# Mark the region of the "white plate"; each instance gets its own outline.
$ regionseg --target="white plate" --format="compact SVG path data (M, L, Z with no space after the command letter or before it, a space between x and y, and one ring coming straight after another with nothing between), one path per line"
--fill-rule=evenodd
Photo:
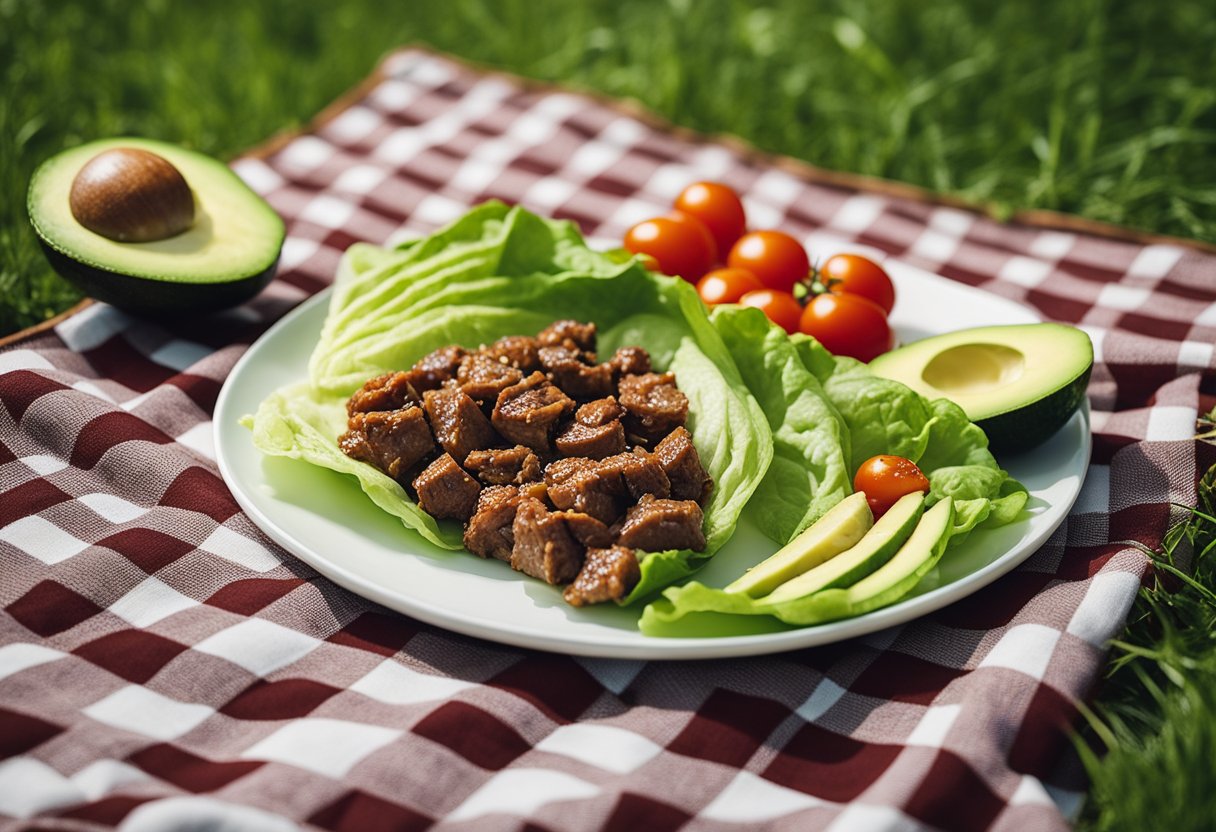
M508 644L580 655L648 659L694 659L764 654L834 642L905 622L967 596L1014 568L1042 545L1065 518L1079 492L1091 454L1088 411L1079 412L1051 441L1029 453L999 461L1032 492L1027 518L1007 527L977 533L945 555L939 567L904 601L860 617L812 627L739 636L688 639L648 638L635 629L639 611L606 605L578 610L563 603L558 590L511 570L505 563L432 547L365 498L354 479L298 461L265 457L253 447L250 432L238 424L271 390L306 377L306 365L325 317L329 292L322 293L283 318L249 349L224 383L215 411L215 444L220 472L243 509L271 538L341 586L395 610L449 630ZM900 294L892 319L902 342L969 326L1036 322L1036 314L1013 302L898 263L886 263ZM720 587L777 547L746 522L697 578Z

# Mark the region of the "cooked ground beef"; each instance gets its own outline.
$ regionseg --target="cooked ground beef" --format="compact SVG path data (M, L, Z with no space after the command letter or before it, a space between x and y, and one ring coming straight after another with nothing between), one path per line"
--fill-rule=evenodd
M526 375L540 369L540 364L538 354L538 345L536 339L528 336L507 336L482 349L481 352L495 360L520 370Z
M606 546L611 545L615 535L609 527L589 514L568 510L562 513L568 528L575 539L585 546L589 547Z
M622 509L620 498L624 493L619 474L605 468L597 461L585 458L567 458L557 460L546 467L545 476L548 498L556 507L586 513L609 526L620 517Z
M471 452L466 459L465 467L476 475L482 482L493 485L518 484L540 480L543 476L539 459L533 451L525 446L517 445L512 448L480 450Z
M348 418L348 431L338 438L339 448L349 456L375 466L394 478L406 476L411 468L434 450L435 442L421 409L411 404L400 409L388 411L356 412Z
M456 462L450 454L445 452L437 458L416 477L412 484L417 493L419 506L434 517L468 520L473 513L481 490L480 484L466 473Z
M398 410L409 404L417 404L421 402L420 396L409 381L410 375L406 372L395 372L381 375L371 379L352 395L347 404L348 416L358 413Z
M506 560L513 568L552 584L571 583L563 597L574 606L624 599L640 579L639 552L705 548L702 507L713 485L685 427L689 404L670 373L653 373L648 352L638 347L621 347L605 364L596 361L596 325L563 319L542 330L536 337L510 336L471 352L454 345L433 351L408 370L379 375L365 383L347 402L348 430L338 438L342 451L412 485L420 506L434 517L464 521L464 546L479 557Z
M640 567L634 550L617 545L606 548L589 548L582 568L574 580L563 593L563 598L574 607L619 600L627 596L641 578Z
M652 368L649 355L646 350L639 347L622 347L617 350L609 362L618 381L626 375L643 375L651 372Z
M547 455L551 452L550 437L558 421L574 409L574 402L561 390L549 382L543 373L535 372L518 383L504 389L499 395L491 417L493 427L511 442L527 446L540 454Z
M628 510L617 541L620 545L647 551L661 551L667 549L684 549L703 550L706 542L702 531L703 517L701 507L693 500L658 499L646 496Z
M447 384L437 390L430 390L424 393L424 407L436 439L443 448L455 458L458 463L463 463L471 451L490 447L498 441L491 425L474 401L459 387L454 384Z
M575 540L568 528L563 514L549 511L540 499L524 498L517 508L512 528L514 540L510 562L513 568L552 584L566 583L574 578L582 567L585 549Z
M661 440L675 428L685 424L688 411L688 399L677 389L674 375L670 373L648 373L643 375L629 375L622 378L619 385L619 401L626 411L625 426L629 433L650 442Z
M465 356L458 368L456 379L462 390L472 399L484 402L496 402L498 394L504 389L522 380L523 374L520 370L507 364L502 363L481 352Z
M633 451L619 454L603 460L602 465L605 471L618 477L622 487L634 501L648 495L666 498L670 493L670 486L667 477L657 459L643 448L637 447Z
M623 424L617 419L603 426L593 427L575 421L571 423L558 434L555 440L556 449L559 454L569 457L585 457L593 459L600 459L623 452L626 447L626 438Z
M509 562L514 543L513 524L518 506L525 497L544 499L544 486L539 484L528 484L521 487L504 485L488 487L482 490L476 504L475 510L466 527L463 538L464 545L471 552L483 558L494 558Z
M553 383L573 398L586 400L610 395L613 391L613 377L612 368L607 364L598 364L585 360L585 354L577 350L562 346L546 346L539 350L540 361Z
M434 351L416 362L407 373L408 380L419 393L438 388L443 384L454 377L462 360L467 353L462 347L451 345Z
M690 499L703 505L712 487L712 481L702 465L690 434L683 426L677 428L655 446L654 454L666 474L671 486L671 497L681 500Z
M595 323L583 323L571 320L559 320L542 330L538 335L536 340L540 346L562 346L579 351L594 353L596 349L597 329Z
M619 420L625 412L613 395L581 405L576 412L575 421L586 426L597 427L606 425L615 420Z

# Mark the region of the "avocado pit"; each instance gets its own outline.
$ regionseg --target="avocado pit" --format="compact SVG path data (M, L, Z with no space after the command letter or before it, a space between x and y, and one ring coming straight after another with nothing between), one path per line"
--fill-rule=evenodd
M116 147L100 153L83 166L73 180L69 194L69 207L74 218L87 229L116 242L149 242L167 239L185 231L193 225L195 214L194 196L182 173L165 158L149 151L131 147Z
M63 150L40 164L31 178L26 200L30 221L52 269L85 294L133 313L159 319L180 315L195 316L240 304L257 294L272 280L285 236L284 220L225 163L201 153L158 141L133 136L99 140Z

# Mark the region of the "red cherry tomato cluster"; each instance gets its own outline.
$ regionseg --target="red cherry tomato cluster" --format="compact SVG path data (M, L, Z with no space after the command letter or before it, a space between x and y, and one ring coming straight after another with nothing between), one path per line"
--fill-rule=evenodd
M652 266L664 274L681 277L695 285L705 304L734 303L761 308L770 319L790 333L801 332L813 336L834 354L851 356L866 363L893 346L893 333L886 319L896 300L892 282L880 265L860 255L841 253L814 267L804 247L794 237L777 230L747 231L743 204L734 189L720 183L698 182L685 189L675 200L673 213L639 223L628 230L623 244L630 252L649 258Z
M902 497L910 493L930 491L930 483L916 464L908 459L893 455L879 455L869 459L860 466L854 477L854 490L865 493L874 518L880 517Z

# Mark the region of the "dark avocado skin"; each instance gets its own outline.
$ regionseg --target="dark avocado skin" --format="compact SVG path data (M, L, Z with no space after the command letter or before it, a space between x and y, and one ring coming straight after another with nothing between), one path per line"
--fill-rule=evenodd
M134 277L82 263L55 249L39 238L43 251L54 270L86 295L142 317L161 319L203 314L238 305L257 295L272 280L278 265L278 258L266 269L250 276L226 282L195 284Z
M989 437L989 447L994 453L1013 454L1028 450L1041 444L1065 425L1084 400L1092 369L1092 363L1073 381L1031 405L976 422Z

